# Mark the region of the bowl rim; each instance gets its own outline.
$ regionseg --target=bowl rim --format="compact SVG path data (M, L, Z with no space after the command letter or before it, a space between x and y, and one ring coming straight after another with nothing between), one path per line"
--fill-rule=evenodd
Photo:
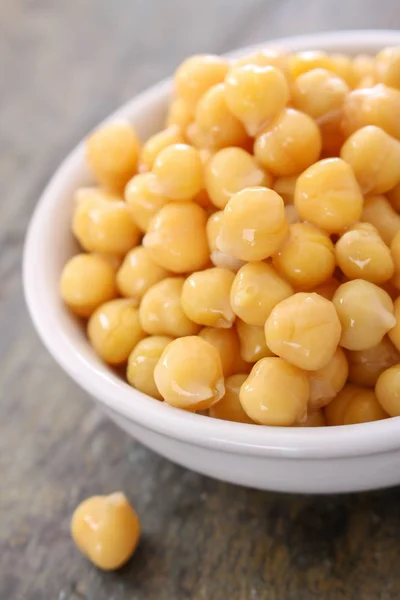
M37 278L37 266L45 256L42 241L42 233L51 223L51 213L55 208L58 198L75 171L82 167L84 160L84 146L82 140L61 164L47 185L36 206L27 231L23 254L23 283L26 302L33 322L45 347L67 373L108 411L118 414L153 432L197 446L262 457L289 457L321 459L328 458L344 458L392 451L400 447L400 416L381 421L347 426L320 428L288 428L243 424L224 421L182 411L153 399L132 388L93 355L83 352L73 343L55 316L54 306L46 289L46 274ZM348 30L282 38L241 48L228 55L233 56L259 48L274 45L284 46L293 50L321 49L330 52L359 52L376 51L385 46L400 45L400 31L388 30ZM132 118L146 110L147 103L157 97L166 101L170 93L172 80L168 78L149 88L126 103L108 117L104 122L119 118Z

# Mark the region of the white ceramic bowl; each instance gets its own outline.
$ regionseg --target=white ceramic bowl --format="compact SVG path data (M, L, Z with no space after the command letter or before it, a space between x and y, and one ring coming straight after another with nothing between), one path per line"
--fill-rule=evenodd
M114 374L93 352L79 324L62 304L59 294L59 280L63 264L77 250L70 229L72 206L71 197L75 189L90 182L90 175L85 164L83 147L81 143L66 159L49 184L38 204L30 225L25 245L23 272L26 299L34 323L46 347L56 360L77 383L98 401L99 405L117 425L148 447L178 464L218 479L263 489L296 492L326 493L372 489L400 483L400 418L357 425L329 428L276 428L226 422L178 410L136 391ZM283 39L274 42L293 50L321 49L331 52L374 53L386 45L400 45L400 31L347 31ZM131 121L144 139L160 128L172 85L168 79L130 101L110 118L125 117Z

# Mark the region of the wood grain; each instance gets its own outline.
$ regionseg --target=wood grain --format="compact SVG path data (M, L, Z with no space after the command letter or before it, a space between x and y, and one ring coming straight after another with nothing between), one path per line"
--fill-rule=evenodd
M43 348L31 326L22 297L20 267L23 239L29 217L46 182L67 151L99 120L133 94L170 73L185 55L201 51L222 52L240 45L279 36L327 29L400 26L397 0L314 0L201 0L148 0L72 0L64 3L47 0L2 0L0 7L0 333L0 598L6 600L287 600L339 599L388 600L400 597L399 561L400 489L342 497L297 497L249 490L214 481L172 465L130 440L94 409L90 399L65 376ZM123 488L137 509L143 522L143 540L133 561L117 574L102 574L85 561L74 548L68 534L70 515L76 504L87 495L108 492Z

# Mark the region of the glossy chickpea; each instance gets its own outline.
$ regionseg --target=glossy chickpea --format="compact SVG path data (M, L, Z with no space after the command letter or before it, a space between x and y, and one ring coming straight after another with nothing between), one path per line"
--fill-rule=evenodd
M289 235L273 258L273 266L296 288L310 289L322 283L332 277L335 267L335 257L334 246L328 235L316 227L307 223L296 223L289 226Z
M266 186L271 188L279 195L280 195L286 205L292 205L294 201L294 197L297 178L296 176L286 176L277 178L272 186Z
M400 213L400 183L399 183L392 189L388 191L387 196L391 204L391 205L397 213Z
M400 89L400 47L390 47L384 49L377 54L376 59L376 71L378 80L386 85L390 87Z
M291 108L286 108L262 131L256 139L254 147L254 154L259 163L274 175L278 177L296 175L298 174L318 160L321 150L321 135L317 124L306 114Z
M129 299L116 299L105 303L96 310L89 319L87 331L88 337L91 344L98 355L106 362L112 365L117 365L125 363L131 351L136 345L145 335L140 324L136 301Z
M211 215L208 219L206 228L208 244L211 252L210 257L213 264L217 267L226 268L236 273L245 262L232 256L218 249L217 244L217 240L220 233L223 211L217 211Z
M293 290L290 284L281 277L270 264L259 262L250 262L244 265L237 273L231 289L230 299L230 303L235 314L246 323L250 325L264 326L266 320L275 306L280 302L293 294Z
M193 106L182 98L178 97L174 98L169 106L167 115L166 124L167 127L174 126L178 126L183 131L185 131L189 124L193 121L194 113Z
M78 203L73 214L72 230L74 235L82 247L88 251L118 254L124 254L139 243L140 231L133 221L125 202L111 202L89 198Z
M218 351L220 356L224 377L227 377L237 372L237 360L240 350L239 338L235 328L226 329L211 327L204 327L198 334L201 338L213 345Z
M193 273L185 280L182 291L181 302L183 310L188 317L194 322L203 325L221 328L230 328L235 318L235 314L232 309L230 303L230 292L235 276L233 272L227 269L223 269L216 267Z
M400 296L394 302L394 315L396 320L396 324L393 327L389 332L388 335L391 341L400 353Z
M157 364L154 371L154 378L158 389L165 401L170 405L192 411L208 409L222 398L225 391L221 360L217 349L210 343L198 336L190 336L174 340L166 347Z
M157 185L156 176L152 173L142 173L132 178L126 187L124 193L126 204L130 212L133 221L142 232L146 232L150 222L157 212L168 203L169 199L163 195L155 192Z
M135 346L128 358L127 371L127 380L134 388L158 400L163 400L154 380L154 369L165 348L173 341L173 338L166 336L151 336L143 339Z
M378 378L383 371L400 362L400 354L386 335L379 344L367 350L359 351L348 351L347 354L349 365L349 381L355 384L367 387L374 387Z
M266 342L271 351L295 366L308 371L313 371L323 368L332 360L340 339L341 329L339 318L332 303L324 298L314 293L297 293L278 304L272 311L265 325Z
M254 363L263 358L270 357L274 355L267 346L265 338L264 327L255 325L250 325L239 319L236 322L236 328L240 342L240 354L243 360L244 360L248 363Z
M153 285L164 279L170 275L168 271L153 261L147 248L140 246L130 251L126 256L117 274L117 284L119 292L122 296L134 298L140 300L148 289Z
M289 55L285 49L277 47L271 47L256 51L239 58L234 63L235 68L238 66L255 65L260 67L271 66L278 68L288 77L288 71Z
M366 350L375 346L381 342L384 336L396 323L394 312L393 302L390 297L384 290L372 283L360 279L356 279L341 285L337 290L332 300L340 320L342 328L342 334L340 340L340 345L349 350Z
M104 570L116 570L123 566L134 553L140 537L140 523L136 513L122 492L116 492L107 496L93 496L80 503L74 512L71 522L71 535L78 549L97 567Z
M212 87L224 81L229 65L227 61L220 57L215 55L195 55L185 60L178 68L175 74L174 81L177 94L191 106L195 106L202 96Z
M87 186L85 187L81 187L76 190L74 194L74 200L77 204L88 199L96 200L100 200L112 202L116 201L119 202L123 200L123 196L115 191L114 191L96 186Z
M339 233L345 228L350 226L361 218L363 207L363 196L350 166L338 158L330 158L317 162L300 175L297 181L295 193L295 205L301 218L330 233Z
M340 111L343 105L344 100L349 90L348 86L345 81L333 73L324 69L318 68L307 72L299 76L292 85L292 101L294 106L314 119L321 119L331 113Z
M317 69L322 69L335 72L335 62L333 58L329 56L324 52L320 51L303 51L295 54L290 57L289 62L291 73L293 78L297 78L304 73Z
M199 325L190 320L182 310L181 301L182 290L184 282L184 278L179 277L175 278L167 278L152 286L145 294L142 299L139 310L139 316L141 325L144 331L151 335L158 335L176 337L192 335L197 334L200 329Z
M344 80L351 89L354 85L354 81L355 81L353 69L352 61L350 57L344 54L332 54L331 57L334 66L331 70Z
M373 391L359 386L348 384L342 390L325 408L325 415L328 425L333 426L347 425L384 419L388 416L381 407Z
M262 169L257 163L252 155L241 148L235 147L229 147L216 152L207 163L205 170L205 185L210 198L213 204L218 208L223 209L234 194L245 188L257 186L271 187L272 181L271 176Z
M115 274L117 272L121 265L123 260L122 256L118 254L104 253L100 252L95 252L97 253L92 253L92 255L98 257L109 264L112 268Z
M389 416L394 417L400 416L400 363L392 366L388 369L382 372L377 381L375 391L378 400L383 409Z
M334 294L340 285L340 282L334 277L331 278L313 289L312 291L329 300L332 300Z
M370 88L364 88L355 90L349 93L346 98L344 104L344 118L343 125L345 133L348 136L355 131L367 125L374 125L381 128L396 139L400 139L400 123L398 116L400 109L400 90L390 88L382 84L378 84Z
M66 305L76 314L81 317L89 317L98 306L114 298L117 293L115 281L115 272L111 265L106 261L100 257L92 254L80 254L71 258L66 264L63 269L60 282L60 288L61 296Z
M225 380L225 393L221 400L211 407L209 413L210 417L236 422L251 424L255 422L244 411L239 399L240 388L248 377L248 374L236 374L229 377Z
M372 195L385 193L400 182L400 142L386 133L383 129L372 125L361 128L351 135L343 145L340 154L341 158L351 166L363 193Z
M309 380L310 386L310 396L308 404L309 411L313 411L323 407L330 403L337 395L345 385L348 375L349 369L346 355L342 349L338 347L329 363L323 368L310 372Z
M209 262L209 251L206 233L206 226L207 216L204 210L195 203L170 203L162 208L150 222L147 233L143 239L143 245L149 249L151 258L158 264L168 270L175 273L186 273L204 268Z
M388 200L385 196L374 196L365 199L361 220L371 224L377 229L385 244L390 245L397 232L400 230L400 216L393 208Z
M87 138L86 145L86 159L98 182L107 188L114 190L122 191L128 181L136 172L140 147L140 143L135 131L129 123L124 121L115 121L102 126L95 131Z
M307 376L299 369L280 358L272 357L263 359L256 363L246 381L242 384L239 395L241 405L248 416L254 421L263 425L282 426L290 426L302 421L306 415L309 392L309 384Z
M174 144L183 144L185 141L181 128L177 125L172 125L150 137L144 144L141 151L139 159L139 171L143 173L151 170L156 158L161 151L167 147Z
M248 136L242 123L230 111L227 105L225 95L225 84L219 84L210 88L201 98L196 106L195 117L195 124L202 136L203 141L202 145L212 148L216 150L230 146L242 145L247 140Z
M233 196L225 207L222 218L220 232L217 242L217 247L223 252L245 261L263 260L275 253L287 235L288 228L282 199L272 190L261 187L245 188Z
M175 201L183 201L192 200L199 193L203 186L203 166L198 151L194 148L186 144L173 144L163 149L157 156L154 162L152 171L156 178L156 189L163 195Z

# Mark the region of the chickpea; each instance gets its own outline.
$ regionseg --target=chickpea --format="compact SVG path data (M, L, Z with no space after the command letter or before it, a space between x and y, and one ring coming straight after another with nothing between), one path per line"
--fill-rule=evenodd
M164 400L170 405L192 411L208 409L222 398L225 391L221 360L217 349L210 343L198 336L190 336L174 340L166 347L157 364L154 371L154 378L157 386Z
M122 191L128 181L136 172L140 147L140 142L134 129L128 122L122 121L117 121L101 126L89 136L86 142L86 158L89 165L98 182L105 187L117 191Z
M266 187L271 187L277 194L281 196L286 206L287 205L292 205L294 201L295 188L297 180L297 176L286 176L284 177L280 177L275 180L274 184Z
M263 358L270 357L274 355L267 346L265 338L264 327L255 325L250 325L239 319L236 322L236 328L240 342L240 354L243 360L249 363L254 363Z
M139 341L129 356L126 373L128 382L136 389L158 400L163 400L154 380L154 369L165 348L173 341L173 338L166 336L150 336Z
M261 187L254 187L245 189L237 193L231 198L226 206L222 217L220 233L217 239L217 247L223 252L245 261L263 260L275 253L287 235L288 227L285 217L284 204L281 198L272 190Z
M314 119L318 120L333 112L341 111L344 100L349 90L348 86L343 79L331 72L324 69L319 68L306 72L298 77L293 84L292 89L292 101L294 106L299 110L307 114Z
M144 294L139 310L139 317L142 328L150 335L178 337L185 336L194 335L198 333L200 329L198 325L189 319L183 311L181 304L182 289L184 284L184 278L179 277L175 278L167 278L154 285Z
M176 125L172 125L152 136L144 143L139 159L139 172L143 173L152 170L155 160L160 152L167 147L174 144L183 144L185 141L181 128Z
M335 258L334 245L327 234L314 226L307 223L296 223L289 226L289 236L273 257L273 264L277 271L283 275L295 288L312 288L322 283L332 277L335 267Z
M169 107L167 116L166 127L174 126L174 125L179 127L184 132L186 128L193 120L194 116L193 106L182 98L176 97L172 101Z
M225 85L221 83L210 88L201 98L197 104L195 114L195 124L203 138L203 145L213 148L216 150L230 146L242 145L248 138L247 134L243 125L230 111L227 105L225 95Z
M248 416L254 421L263 425L284 426L290 426L302 421L306 417L307 405L309 394L309 384L307 376L299 369L281 358L269 357L263 359L256 363L246 381L242 384L239 395L241 405Z
M161 194L176 201L183 201L192 200L199 193L203 186L203 166L198 151L191 146L184 144L173 144L163 149L157 156L154 162L152 173L156 176L157 188Z
M400 364L396 364L381 373L376 383L375 392L378 400L383 409L389 416L394 417L400 416Z
M348 363L344 351L338 347L329 363L324 367L315 371L310 372L309 380L310 386L310 396L308 404L309 411L313 411L323 407L330 403L337 395L345 385L349 370Z
M293 78L297 78L304 73L317 69L322 69L335 72L335 62L332 57L328 56L326 53L319 51L302 51L291 56L289 62L290 68Z
M135 298L140 300L148 289L153 285L164 279L170 275L168 271L154 262L151 258L149 250L142 245L128 252L117 274L117 283L119 291L122 296Z
M396 320L396 324L393 327L389 332L388 335L391 341L400 353L400 296L394 302L394 315Z
M359 351L348 351L347 355L349 363L349 379L352 383L367 387L374 387L378 378L382 372L400 361L400 355L388 337L384 337L379 344L367 350Z
M303 421L294 425L294 426L299 427L322 427L327 425L325 415L322 409L319 409L308 413L306 419Z
M72 230L74 235L82 247L88 251L116 254L124 254L139 243L140 232L131 217L129 210L124 202L110 202L88 198L78 203L73 214Z
M375 78L375 62L374 58L369 55L365 54L360 54L355 57L352 62L353 80L353 88L360 88L364 86L366 82L370 81L371 83L368 87L376 83Z
M183 286L181 299L182 307L186 315L193 321L202 325L211 326L218 328L229 328L232 326L235 316L229 301L231 288L235 277L234 273L225 269L215 267L201 271L192 273L186 280Z
M331 278L313 289L312 291L322 296L328 300L332 300L334 294L340 285L340 282L334 277Z
M381 342L385 334L396 324L393 303L390 297L384 290L372 283L360 279L356 279L341 285L335 293L332 301L340 320L342 328L342 334L340 340L340 345L349 350L366 350L375 346Z
M397 213L400 213L400 183L387 193L387 196L391 204L391 205Z
M76 190L74 194L74 200L76 204L80 203L81 201L94 200L99 200L113 202L115 201L120 202L123 200L123 196L115 191L94 186L88 186L86 187L81 187Z
M346 425L367 422L384 419L388 416L381 408L373 391L365 388L353 385L346 385L338 395L325 409L325 413L327 424L332 426Z
M391 245L394 237L400 229L400 217L392 207L386 197L382 196L375 196L365 199L361 220L371 224L377 229L385 244Z
M272 181L271 176L267 173L258 165L253 156L241 148L235 147L229 147L218 151L211 157L206 166L205 171L205 183L207 191L214 205L222 210L234 194L246 188L256 186L271 187Z
M240 348L238 335L234 328L224 329L212 327L204 327L198 334L201 338L213 345L218 351L220 356L224 377L227 377L237 372L237 357L239 356Z
M200 129L196 122L191 122L187 127L185 131L185 135L188 142L189 143L200 152L201 151L207 151L213 154L217 149L210 147L210 137L207 133Z
M249 135L254 136L272 119L276 117L287 104L289 97L289 89L285 77L280 69L273 66L262 66L251 64L234 66L229 70L225 80L225 97L229 109L244 125Z
M219 402L210 408L209 414L211 417L236 422L252 424L254 422L246 413L243 409L239 399L240 388L248 377L248 374L236 374L229 377L225 380L225 394Z
M158 264L166 269L175 273L185 273L202 269L209 263L209 251L206 233L206 226L207 216L204 210L195 203L170 203L162 208L151 221L146 235L143 239L143 245L149 249L151 258Z
M352 168L363 193L372 195L384 193L396 186L400 180L400 142L389 135L382 129L371 125L359 129L349 137L342 147L340 155Z
M374 125L381 128L396 139L400 139L400 122L398 118L400 107L400 90L390 88L382 84L378 84L370 88L357 89L349 93L344 103L344 120L343 125L346 136L363 127L369 125Z
M272 266L263 262L251 262L244 265L237 273L231 289L230 302L234 313L247 324L251 325L264 326L266 320L275 306L280 302L293 294L293 290L290 284L278 275Z
M108 253L96 252L97 253L92 253L92 255L97 257L108 263L112 268L115 274L121 266L123 259L122 255Z
M330 70L335 73L345 81L350 88L354 87L354 81L355 81L352 61L347 55L341 54L332 54L330 58L332 59L334 67Z
M174 82L176 91L179 97L185 100L190 106L194 106L207 91L214 86L224 81L229 65L227 61L215 55L196 55L187 59L180 65L175 74Z
M260 164L277 177L297 175L318 160L321 150L321 135L317 124L306 114L291 108L286 108L262 131L256 139L254 147L254 155Z
M210 257L213 264L217 267L226 268L236 273L245 262L219 250L217 246L217 240L220 233L223 211L217 211L210 216L207 222L207 227L206 229L208 242L211 253Z
M266 342L271 351L295 366L308 371L318 370L326 366L333 359L341 334L341 328L339 319L332 303L324 298L314 293L297 293L278 304L272 311L265 325Z
M322 160L314 164L298 177L296 186L295 197L295 205L301 218L321 228L330 233L338 233L360 220L363 206L363 196L350 166L339 158L331 158Z
M125 188L125 201L132 218L137 227L143 232L147 231L150 222L157 212L168 203L169 199L155 192L157 185L156 176L150 172L148 173L142 173L132 178Z
M92 254L78 254L70 259L63 268L60 284L60 288L61 296L66 305L76 314L81 317L90 317L96 308L105 302L114 298L117 293L115 282L115 272L111 265L106 261L100 257Z
M250 65L254 65L262 67L269 66L275 67L279 69L284 73L287 78L289 74L288 69L289 55L284 49L276 47L272 47L256 51L248 55L246 55L238 59L234 63L234 67Z
M321 135L322 145L321 158L331 158L340 156L341 149L346 140L346 136L344 134L342 126L343 116L343 109L333 112L327 114L317 120Z
M114 365L124 364L128 358L130 353L135 346L145 335L140 325L136 302L130 299L116 299L105 303L98 308L89 319L87 331L88 337L91 344L98 355L107 363Z
M122 492L116 492L108 496L93 496L84 501L75 509L71 523L71 535L78 549L99 568L105 570L117 570L127 562L134 552L138 543L140 535L140 524L138 516Z
M384 49L376 55L376 68L378 80L386 85L390 87L400 89L400 47L390 47Z
M350 384L346 384L338 394L324 409L326 420L328 426L336 426L344 424L344 413L352 397L362 390L364 388Z

